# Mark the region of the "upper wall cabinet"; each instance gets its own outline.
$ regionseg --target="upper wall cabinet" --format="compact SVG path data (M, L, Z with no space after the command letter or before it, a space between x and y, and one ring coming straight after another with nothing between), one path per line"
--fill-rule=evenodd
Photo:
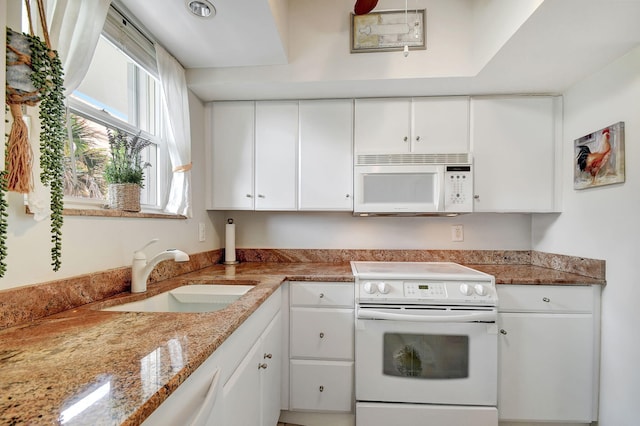
M352 211L353 125L353 100L315 100L311 101L265 101L215 102L207 106L211 110L208 134L212 141L207 146L207 208L214 210L268 210L275 211L300 210L333 211Z
M353 101L349 99L334 99L332 100L318 100L300 101L299 106L300 145L299 160L299 194L298 198L300 210L322 210L353 211L353 179L352 175L353 165L352 147L353 143Z
M474 161L474 212L556 212L560 204L560 183L556 176L560 166L561 155L557 141L561 140L561 132L562 102L560 97L540 96L520 96L516 97L503 97L471 98L471 145Z
M298 135L298 101L262 101L256 103L255 164L255 187L256 191L255 210L296 210L297 155Z
M454 97L397 98L361 99L355 100L355 153L454 153L469 152L469 97Z
M253 164L254 156L255 110L253 101L240 101L238 102L220 102L209 104L210 114L209 131L211 143L207 144L207 208L221 210L254 210L254 168Z

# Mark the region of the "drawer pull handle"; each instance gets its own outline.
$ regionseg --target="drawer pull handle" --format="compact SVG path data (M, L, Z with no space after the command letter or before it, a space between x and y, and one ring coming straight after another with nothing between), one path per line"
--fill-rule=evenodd
M265 359L270 359L272 358L272 354L270 353L265 353L263 357Z
M325 335L324 332L320 332L319 336L320 338L324 338Z
M324 299L324 293L320 293L319 297L322 299L323 297Z
M546 303L550 302L550 299L548 297L543 297L543 302L548 302Z
M262 363L258 365L258 369L267 369L268 365L269 364L263 363Z
M500 329L500 333L504 335L507 335L507 331L503 329Z
M322 385L320 386L319 387L319 391L322 392L324 391L324 386Z

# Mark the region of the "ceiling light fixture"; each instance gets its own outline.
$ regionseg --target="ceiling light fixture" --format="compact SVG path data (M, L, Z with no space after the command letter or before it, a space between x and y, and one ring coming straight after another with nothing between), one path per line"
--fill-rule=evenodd
M216 10L214 6L209 1L205 0L186 0L185 4L190 12L194 15L200 18L211 18L216 15Z

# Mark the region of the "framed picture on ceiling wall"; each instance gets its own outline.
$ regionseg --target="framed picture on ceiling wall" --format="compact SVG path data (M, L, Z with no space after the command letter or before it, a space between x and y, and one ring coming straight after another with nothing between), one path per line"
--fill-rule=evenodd
M624 122L619 122L574 140L574 189L582 189L619 183L623 183L625 179L624 136Z
M426 13L424 9L403 10L374 11L363 15L351 15L350 37L351 43L350 49L351 53L402 51L406 45L411 50L426 49L425 31L426 23Z

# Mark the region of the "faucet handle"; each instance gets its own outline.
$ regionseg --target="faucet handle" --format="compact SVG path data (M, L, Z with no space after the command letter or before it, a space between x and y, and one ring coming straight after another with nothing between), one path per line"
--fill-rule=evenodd
M140 249L136 250L137 252L142 251L152 244L158 242L159 240L159 238L153 238L142 247Z

